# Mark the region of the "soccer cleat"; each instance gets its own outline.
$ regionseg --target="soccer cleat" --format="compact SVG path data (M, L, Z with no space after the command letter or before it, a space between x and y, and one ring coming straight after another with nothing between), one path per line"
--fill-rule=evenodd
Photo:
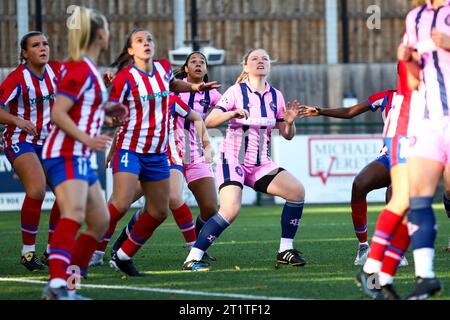
M47 285L44 289L42 293L41 300L92 300L78 294L74 291L70 293L66 286L62 286L57 288L51 288L51 287Z
M363 266L367 260L370 249L369 245L360 245L358 249L356 259L355 257L354 265L356 265Z
M182 267L182 270L187 271L209 271L210 269L210 264L207 262L202 260L200 261L196 260L192 260L184 263Z
M364 293L368 296L373 299L376 299L381 290L381 286L379 285L379 281L378 274L369 274L365 272L361 269L361 271L357 274L356 278L358 287L360 287Z
M405 256L403 256L399 264L399 267L407 267L409 265L408 261Z
M202 259L203 260L208 262L212 262L218 260L213 256L210 255L206 252L205 251Z
M23 254L21 257L21 264L25 266L29 271L33 272L41 270L45 267L44 266L38 258L36 257L35 252L30 252Z
M46 251L44 251L44 252L40 258L40 260L43 265L47 265L48 266L49 261L48 263L49 253Z
M112 268L118 271L121 271L127 275L131 277L140 277L145 275L139 272L138 272L132 260L120 260L117 255L118 254L114 254L111 259L109 263Z
M120 249L123 243L127 240L128 236L128 226L125 226L122 230L120 234L116 239L111 249L111 257Z
M394 288L392 284L388 284L386 285L381 287L381 289L375 299L376 300L401 300L401 298L397 293Z
M91 258L89 262L89 266L100 266L104 265L104 263L103 259L104 253L94 252L94 253Z
M295 249L291 249L278 253L277 256L277 261L276 268L279 268L280 265L289 265L298 267L299 266L303 266L306 264L306 260L301 256L302 253Z
M424 300L435 295L439 294L441 291L441 285L438 279L436 278L425 278L417 277L416 280L416 286L414 290L406 299L409 300Z

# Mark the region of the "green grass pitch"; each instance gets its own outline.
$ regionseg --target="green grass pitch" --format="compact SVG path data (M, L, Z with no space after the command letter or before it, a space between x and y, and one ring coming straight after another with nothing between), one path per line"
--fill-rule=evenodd
M89 279L81 283L93 285L121 286L120 288L81 288L80 293L94 299L108 300L113 299L189 299L202 300L238 298L242 295L302 299L366 299L355 283L355 276L359 268L353 265L357 247L357 241L354 234L348 205L307 205L295 242L296 248L302 251L307 260L307 266L299 268L286 267L276 270L274 266L280 235L281 206L244 207L235 223L223 233L217 242L210 248L209 253L217 258L210 272L183 272L180 268L188 252L183 246L184 240L171 215L155 233L148 243L139 251L134 260L139 270L146 273L146 278L127 278L106 265L89 269ZM46 281L47 270L31 274L19 263L19 254L21 246L19 226L20 213L0 213L0 278L28 279ZM450 234L450 223L441 204L435 206L439 227L436 247L435 270L445 289L444 293L435 299L450 299L450 253L445 252ZM39 300L43 284L8 282L0 281L0 300ZM408 251L407 256L411 266L400 269L395 284L401 296L406 296L414 286L413 256ZM42 215L41 229L38 235L37 251L39 255L43 252L47 239L48 212ZM373 231L376 219L381 209L382 205L369 205L369 237ZM128 287L152 288L144 292L131 289L125 290L122 286ZM120 229L130 216L131 212L118 224ZM199 212L194 209L194 217ZM118 236L119 228L114 236ZM105 257L109 257L108 249ZM207 293L217 294L212 296Z

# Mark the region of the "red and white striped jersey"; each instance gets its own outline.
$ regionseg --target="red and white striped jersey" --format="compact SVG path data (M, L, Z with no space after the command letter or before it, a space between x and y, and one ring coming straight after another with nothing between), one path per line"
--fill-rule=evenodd
M9 111L12 115L25 120L31 121L36 127L38 135L34 136L28 134L15 125L6 125L4 136L6 146L10 146L19 142L27 142L38 145L42 145L51 128L50 111L55 99L56 83L60 73L61 63L56 62L49 62L46 66L44 75L40 78L31 71L26 64L22 64L15 69L3 82L0 86L0 106L9 108Z
M384 91L378 92L366 99L366 101L369 105L372 111L375 112L379 109L382 113L383 121L385 122L387 118L389 113L393 106L393 102L396 92L396 90L386 90Z
M169 160L171 165L176 165L183 166L182 153L183 149L180 145L176 135L177 135L177 131L178 121L179 117L185 118L188 117L192 110L189 105L184 102L181 97L174 94L169 95L169 106L170 110L169 117L169 127L168 150L168 154Z
M155 60L153 63L153 74L149 74L132 65L120 71L114 78L110 95L110 101L122 103L128 107L130 120L126 124L121 127L118 135L117 148L145 154L151 153L152 154L163 153L167 151L169 116L169 104L170 84L174 79L170 63L166 60Z
M101 74L95 63L85 56L84 61L74 61L64 62L60 78L57 85L57 95L63 95L74 101L74 104L69 111L68 114L80 130L92 137L99 135L104 121L104 106L108 100L108 93ZM90 157L93 151L82 143L69 136L62 130L58 126L54 125L44 145L43 152L43 159L61 157L70 157L75 156Z

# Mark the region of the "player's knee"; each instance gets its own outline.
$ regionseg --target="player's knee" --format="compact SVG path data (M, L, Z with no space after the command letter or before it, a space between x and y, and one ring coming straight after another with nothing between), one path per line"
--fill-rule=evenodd
M65 217L76 221L81 224L84 223L86 215L85 208L84 208L80 206L72 206L68 208L67 207L66 215Z
M126 212L129 210L131 204L130 203L130 202L125 199L115 199L110 203L112 203L117 210L117 211L121 213Z
M296 202L303 201L304 201L305 197L305 190L304 186L300 183L298 184L297 184L288 191L287 194L284 200Z
M45 196L45 184L41 185L43 186L35 186L27 188L26 193L27 196L35 200L44 200Z
M207 219L208 219L214 215L216 212L217 214L218 209L217 205L214 203L209 203L205 204L202 204L200 207L200 211L202 219L206 218Z
M368 189L367 184L364 178L359 176L357 176L353 182L352 187L352 196L357 197L363 197L365 198L368 192Z

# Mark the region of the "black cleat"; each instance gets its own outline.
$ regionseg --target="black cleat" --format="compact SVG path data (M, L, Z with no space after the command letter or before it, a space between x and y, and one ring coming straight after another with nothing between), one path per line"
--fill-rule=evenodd
M29 271L33 272L38 271L44 269L44 266L38 258L36 257L35 252L30 252L23 254L21 257L21 264L25 266Z
M206 252L205 251L202 259L203 260L207 262L212 262L218 260L215 257L210 255Z
M295 249L290 249L277 254L277 261L276 268L279 268L280 265L289 265L298 267L299 266L303 266L306 264L306 260L301 256L302 253Z
M119 270L123 272L127 275L131 277L140 277L145 275L139 272L138 272L132 260L120 260L117 256L117 254L114 254L109 262L111 267L119 271Z
M44 252L40 258L40 260L43 265L47 265L48 267L49 261L48 262L49 254L47 251L44 251Z
M388 284L384 286L381 286L381 289L378 294L375 300L401 300L401 298L395 290L392 284Z
M416 286L414 290L406 299L409 300L424 300L440 293L442 289L441 285L438 279L436 278L425 278L417 277L416 280Z
M116 239L111 249L111 257L120 249L123 244L127 239L128 238L128 234L127 230L128 226L125 226L122 230L120 234Z
M379 294L381 290L381 285L380 287L379 281L378 274L369 274L365 272L361 269L361 271L357 274L356 278L358 287L360 287L364 293L368 296L373 299L376 299Z
M210 269L210 264L207 262L202 260L200 261L196 260L192 260L184 263L182 267L182 270L187 271L209 271Z

